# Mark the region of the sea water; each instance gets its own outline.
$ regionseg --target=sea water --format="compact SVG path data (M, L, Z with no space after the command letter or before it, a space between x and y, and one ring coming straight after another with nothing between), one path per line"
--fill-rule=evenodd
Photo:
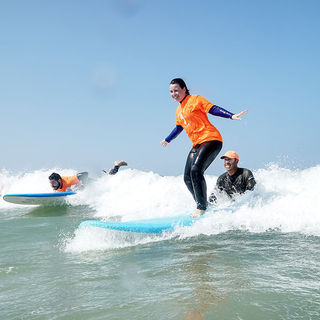
M161 176L155 173L122 168L116 176L102 175L93 178L87 187L67 199L66 205L58 207L16 206L0 199L0 319L206 319L320 319L320 166L301 170L292 170L272 165L254 172L257 183L256 191L247 193L231 204L224 198L217 207L208 208L207 216L190 227L178 228L173 232L156 235L127 233L96 228L77 228L85 219L118 220L124 221L189 214L194 210L194 203L183 182L183 176ZM47 177L53 171L58 171L65 175L75 174L74 170L55 169L14 174L4 170L0 171L0 194L17 193L51 192ZM214 188L217 177L208 175L206 178L209 192Z

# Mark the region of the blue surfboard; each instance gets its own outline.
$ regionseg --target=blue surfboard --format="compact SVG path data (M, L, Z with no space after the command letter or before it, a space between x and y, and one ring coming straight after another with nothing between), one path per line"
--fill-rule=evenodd
M3 196L3 199L8 202L16 204L27 205L60 205L65 203L65 200L67 196L73 195L76 193L74 192L56 192L52 193L42 193L20 194L7 194Z
M79 228L86 227L94 227L114 230L131 232L142 233L160 233L164 231L172 231L178 226L190 226L200 219L204 217L204 216L197 218L192 218L186 215L181 216L169 217L140 220L121 222L102 221L94 220L87 220L82 222L79 226Z

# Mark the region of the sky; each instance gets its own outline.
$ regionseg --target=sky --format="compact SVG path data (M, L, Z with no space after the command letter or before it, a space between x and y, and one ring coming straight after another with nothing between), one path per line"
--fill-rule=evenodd
M240 166L255 170L273 163L294 169L311 167L319 164L319 137L320 29L320 0L272 0L267 1L245 0L191 0L164 1L142 0L55 0L0 0L0 108L1 148L0 169L19 172L48 168L72 168L76 170L99 172L112 166L114 160L126 160L131 168L155 172L161 175L182 175L191 143L184 131L164 149L159 143L174 129L177 104L169 95L169 82L178 76L184 79L191 93L200 95L235 114L247 108L249 113L240 122L208 115L210 120L222 134L224 144L220 155L229 150L236 150L240 157ZM216 159L206 173L218 175L224 171L222 160Z

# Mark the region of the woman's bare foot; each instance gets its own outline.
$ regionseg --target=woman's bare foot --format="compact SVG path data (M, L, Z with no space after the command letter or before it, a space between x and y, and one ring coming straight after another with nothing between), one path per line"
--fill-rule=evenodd
M115 166L120 166L118 167L123 166L127 166L127 162L123 161L115 161Z
M205 210L197 209L195 211L191 216L192 218L196 218L204 214L205 212Z

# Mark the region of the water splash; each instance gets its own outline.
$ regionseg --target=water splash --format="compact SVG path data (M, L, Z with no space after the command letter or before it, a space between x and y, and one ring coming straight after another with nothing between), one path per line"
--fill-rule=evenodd
M257 182L256 189L240 197L230 207L210 208L206 217L190 227L178 228L172 233L153 237L121 232L112 232L95 228L76 230L73 236L66 238L64 249L72 252L86 250L104 250L114 248L119 248L154 241L176 238L180 239L201 235L212 235L234 230L243 230L255 233L265 232L271 230L278 230L282 232L296 232L308 235L320 236L320 199L319 195L320 165L302 170L292 170L279 167L275 163L253 172ZM95 179L83 190L69 199L71 205L87 206L93 219L115 219L124 221L190 214L194 209L195 205L184 184L182 176L161 176L152 172L145 172L132 169L126 169L113 176L103 174ZM49 170L41 170L28 173L13 175L3 169L0 173L0 193L39 192L51 192L47 176L53 171L58 171L65 175L75 174L74 170L66 170L53 169ZM213 189L217 176L206 176L209 193ZM14 206L1 200L0 207Z

